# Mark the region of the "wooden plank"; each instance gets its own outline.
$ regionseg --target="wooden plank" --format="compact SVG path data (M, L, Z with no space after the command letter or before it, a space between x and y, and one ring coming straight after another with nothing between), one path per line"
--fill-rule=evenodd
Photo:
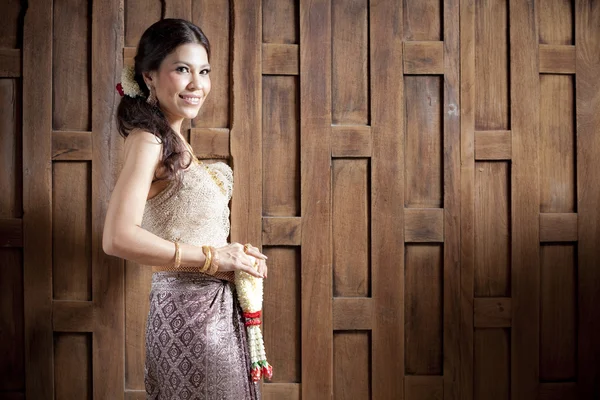
M506 329L499 328L495 329L476 329L474 335L474 364L476 367L474 370L474 386L473 390L475 399L498 400L513 399L510 396L510 373L511 353L510 332Z
M298 75L299 71L299 46L294 44L278 44L262 43L262 73L265 75Z
M405 242L444 242L444 209L427 209L405 208Z
M167 0L162 3L164 6L164 13L163 18L179 18L187 20L191 20L191 12L192 2L189 0Z
M21 49L10 49L0 48L0 78L16 78L21 77L22 73L21 68Z
M123 15L124 23L124 42L126 46L137 46L138 43L143 33L150 25L164 17L164 9L163 7L164 3L154 2L149 2L146 0L129 0L123 3L124 9Z
M333 392L333 369L331 363L333 356L332 313L332 289L331 184L330 180L331 172L330 158L331 150L332 98L331 92L332 82L331 72L332 62L331 1L327 0L310 1L302 0L300 4L300 84L301 102L300 106L301 158L302 274L302 327L311 326L313 329L302 329L302 398L306 400L330 398Z
M511 140L511 131L475 131L475 160L510 160L512 155Z
M56 390L54 395L56 399L92 399L92 364L91 359L92 335L79 333L57 333L55 336L54 347L55 359L54 371Z
M90 301L76 301L54 300L52 301L53 319L53 328L55 332L93 332L93 303Z
M301 351L301 270L300 248L294 247L269 247L264 250L269 259L268 263L269 269L268 276L264 284L264 308L263 329L267 356L275 371L273 378L269 383L278 383L301 382L301 370L302 366ZM263 385L264 388L269 385Z
M474 327L479 328L496 328L511 327L511 299L499 297L497 298L474 298Z
M372 295L374 303L374 315L380 316L374 322L372 334L372 399L402 398L404 391L404 381L397 376L403 376L405 355L404 338L404 188L405 177L403 161L404 155L405 120L404 113L397 111L405 109L404 79L397 65L402 65L403 10L401 2L371 1L369 10L370 42L371 120L373 143L371 166L371 243Z
M52 131L52 159L55 161L59 161L87 160L91 160L92 156L92 133L88 131Z
M23 247L23 220L20 218L0 218L0 247Z
M291 400L301 400L301 385L297 383L270 383L266 384L263 384L262 389L263 400L278 400L282 399Z
M333 316L333 330L368 330L372 329L374 316L373 311L374 301L370 298L358 298L336 297L333 300L332 308Z
M332 163L332 174L331 178L332 192L332 217L333 255L333 296L362 297L370 295L371 290L369 255L369 191L368 179L369 164L367 159L334 159Z
M147 399L146 392L145 390L125 390L124 395L124 399L127 400L145 400Z
M573 242L578 240L578 213L540 213L539 230L540 228L540 242Z
M576 92L577 172L578 253L577 259L578 263L578 356L577 377L579 399L600 397L600 369L596 367L600 358L600 310L598 306L598 288L600 288L600 270L597 265L600 258L600 211L598 207L600 200L600 185L598 185L598 171L600 171L600 136L598 132L600 128L600 79L600 62L598 58L600 54L600 8L593 2L578 0L575 3L576 83Z
M263 215L284 217L293 216L300 216L301 200L300 190L301 186L300 177L299 86L297 77L283 76L263 76L263 112L262 116L263 128L262 134L263 144Z
M124 47L123 50L123 65L125 66L129 66L133 67L134 65L134 58L138 49L135 47Z
M212 159L227 158L231 157L230 148L230 136L229 129L221 128L192 128L190 131L190 144L198 158Z
M539 18L539 41L540 45L573 45L575 32L574 25L574 8L573 3L559 0L544 2L544 7L540 9Z
M539 73L560 74L575 74L576 66L576 57L575 46L569 45L550 45L540 44L539 51Z
M577 400L581 399L577 395L578 390L576 382L562 382L558 383L546 382L544 383L540 383L539 390L539 395L536 399L543 400Z
M405 297L404 304L406 323L404 340L406 351L405 361L406 365L405 375L443 375L443 369L443 285L443 250L440 244L405 244Z
M404 35L404 41L437 41L442 40L443 34L442 28L444 11L441 3L435 0L405 0L403 9Z
M299 42L298 37L298 24L299 20L298 15L299 3L295 0L262 0L263 42L268 43L283 43L290 44Z
M416 74L421 75L440 75L444 74L444 42L440 41L404 41L403 64L404 74L408 75L412 75Z
M25 391L27 399L44 398L54 391L53 368L52 297L52 218L51 213L52 195L51 180L52 84L52 0L33 0L29 2L23 30L23 76L35 76L39 79L26 79L22 80L23 90L22 120L23 146L23 247L25 334Z
M0 137L0 185L4 190L0 191L0 218L22 218L22 182L23 178L22 169L22 145L21 116L22 98L21 81L17 79L0 79L0 119L3 133Z
M405 151L404 164L406 173L405 184L405 207L424 208L441 208L443 204L443 113L443 82L441 77L433 76L407 76L404 78L406 99L410 99L405 106L406 114Z
M538 2L534 0L528 3L513 0L509 1L510 46L510 115L512 138L511 197L511 267L512 325L510 341L510 396L512 400L531 399L537 397L539 381L539 366L540 292L539 288L540 274L539 224L540 184L539 171L540 155L540 89L538 49L539 38L538 25Z
M297 246L301 245L302 231L302 219L299 217L263 217L262 222L262 239L263 245L288 245Z
M444 378L441 376L426 376L410 375L404 377L405 385L405 399L417 399L440 400L444 400Z
M370 379L370 333L358 331L343 331L334 333L333 338L334 391L333 400L371 400L370 389L371 384Z
M114 139L119 137L114 116L118 105L119 96L114 89L115 80L122 64L123 35L106 35L106 26L120 26L122 22L121 6L118 2L104 1L95 1L92 5L91 49L92 103L92 180L90 201L91 205L91 218L92 294L94 313L94 325L92 349L93 370L93 398L122 400L124 396L124 306L124 277L123 260L106 255L102 249L102 233L109 199L114 187L120 166L118 162L122 149L122 141Z
M331 145L332 157L371 157L372 151L372 135L370 126L362 125L333 125L331 128Z
M461 319L459 323L461 335L460 346L460 374L458 382L461 400L473 400L474 374L474 312L473 308L474 294L475 248L475 148L475 80L475 0L460 0L460 49L461 71L460 77L461 125L460 141L461 153L460 202L460 296Z
M231 100L232 91L231 64L232 60L231 35L233 30L231 9L232 1L195 0L190 3L192 7L192 21L200 27L209 39L211 46L210 62L211 66L211 93L200 110L197 116L192 122L192 127L223 128L231 128Z
M331 25L332 37L331 74L332 120L333 124L348 124L367 125L369 121L369 66L368 4L368 0L353 0L349 1L331 1L331 20L327 23Z

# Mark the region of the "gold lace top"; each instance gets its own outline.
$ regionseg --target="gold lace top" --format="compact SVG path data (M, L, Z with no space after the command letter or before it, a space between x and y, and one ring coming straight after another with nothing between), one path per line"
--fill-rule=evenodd
M169 182L166 188L153 197L147 200L143 215L141 227L166 240L189 244L197 246L207 245L217 247L221 247L227 244L230 227L229 217L230 213L229 207L233 186L233 172L227 164L220 162L208 165L192 162L188 168L182 171L182 184L177 192L175 180ZM181 266L176 269L167 266L153 267L154 271L171 271L198 272L202 265L191 267ZM233 282L234 277L233 272L218 272L215 277Z

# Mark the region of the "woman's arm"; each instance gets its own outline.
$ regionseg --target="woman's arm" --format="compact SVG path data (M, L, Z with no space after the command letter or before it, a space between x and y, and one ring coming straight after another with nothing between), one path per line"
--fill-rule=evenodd
M141 224L146 201L154 175L155 170L159 164L162 146L152 133L141 131L132 131L125 141L124 158L123 166L109 202L103 233L103 250L108 254L146 265L168 265L174 262L175 247L173 242L161 238L142 228ZM181 265L202 265L206 260L201 248L181 243Z

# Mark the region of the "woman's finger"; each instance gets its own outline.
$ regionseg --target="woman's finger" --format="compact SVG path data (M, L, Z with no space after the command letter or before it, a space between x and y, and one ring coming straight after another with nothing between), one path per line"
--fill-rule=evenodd
M267 273L268 269L265 261L264 260L260 260L259 267L259 272L265 277L263 278L267 278Z
M244 245L244 249L245 253L254 257L259 258L264 260L268 259L268 257L259 251L259 249L249 244L245 244L247 245Z

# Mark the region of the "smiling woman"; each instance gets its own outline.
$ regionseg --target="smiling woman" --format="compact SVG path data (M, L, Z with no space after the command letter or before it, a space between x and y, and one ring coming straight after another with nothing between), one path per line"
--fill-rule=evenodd
M250 360L243 315L233 282L235 272L244 272L256 278L267 277L266 257L254 246L226 242L229 235L229 207L233 186L233 170L223 162L207 165L197 160L181 131L183 120L195 118L211 90L209 41L198 26L181 19L164 19L150 26L140 38L133 70L125 69L119 91L123 96L117 112L119 131L125 139L123 167L110 198L103 234L104 252L144 265L154 266L146 331L145 385L148 399L198 398L241 399L260 399L258 385L252 381Z

